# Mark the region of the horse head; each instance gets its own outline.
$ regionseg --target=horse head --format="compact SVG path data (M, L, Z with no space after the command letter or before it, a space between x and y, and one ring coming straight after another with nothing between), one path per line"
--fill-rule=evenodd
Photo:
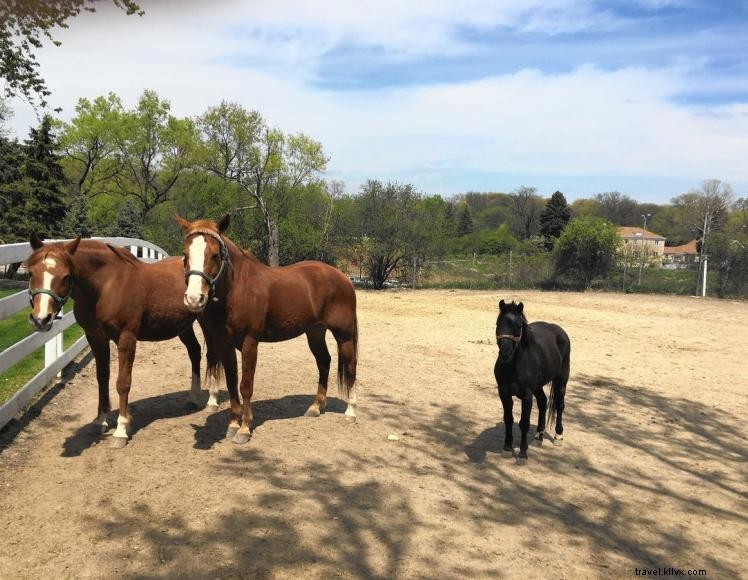
M80 236L70 242L45 244L35 233L31 233L30 242L33 251L27 262L27 267L30 275L29 282L29 299L32 310L29 320L37 331L47 331L51 329L54 320L72 293L74 273L74 264L72 256L76 251L81 240Z
M187 287L184 296L184 303L191 312L199 312L203 311L214 294L216 285L226 270L229 264L228 250L222 236L230 222L230 215L226 214L218 223L208 220L200 220L191 222L177 215L176 219L186 235L183 251L183 258L185 273L185 279Z
M499 303L499 313L496 324L496 331L497 343L499 347L499 358L502 363L507 363L511 362L520 344L526 340L525 332L524 328L528 323L523 311L524 306L522 302L516 303L514 301L507 303L502 299Z

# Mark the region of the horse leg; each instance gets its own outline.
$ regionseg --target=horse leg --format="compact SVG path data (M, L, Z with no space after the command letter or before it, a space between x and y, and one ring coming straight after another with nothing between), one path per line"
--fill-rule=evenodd
M513 457L513 449L512 445L513 441L513 436L512 432L513 428L513 416L512 412L513 406L513 399L511 393L503 392L501 388L499 388L499 394L503 409L503 416L505 427L505 438L502 453L504 457Z
M538 440L539 444L542 444L546 423L546 413L548 400L545 394L543 386L542 386L535 391L535 396L538 406L538 421L536 430L535 439Z
M252 420L251 403L251 399L253 392L253 385L257 359L257 352L258 342L252 337L247 335L242 346L242 376L240 384L240 390L242 398L242 424L233 439L233 443L240 444L248 442L251 436L250 428Z
M190 327L178 336L180 340L185 346L190 359L192 372L191 381L191 387L189 397L190 403L196 408L203 407L201 387L200 370L201 348L192 327Z
M99 400L97 418L94 424L97 431L103 434L107 431L109 427L107 419L108 414L111 410L109 390L110 368L110 360L109 341L106 339L102 339L86 334L87 339L95 358Z
M517 464L525 464L528 458L527 454L528 444L527 437L530 424L530 417L532 409L532 402L533 398L532 393L528 391L523 396L521 400L522 404L521 416L519 424L521 433L520 449L517 458Z
M554 398L554 403L556 414L555 430L556 434L553 440L553 445L561 445L563 440L563 413L565 406L565 394L568 377L568 372L561 377L554 380L552 385Z
M357 368L357 329L354 328L350 331L342 331L333 329L333 334L338 344L338 389L346 396L347 406L345 414L347 422L356 422L357 389L355 384Z
M224 375L230 400L230 420L226 438L233 438L237 433L240 427L240 419L242 412L242 406L239 398L237 361L235 348L231 343L221 347L221 358L223 363Z
M219 408L219 404L218 399L220 387L220 372L218 368L218 361L221 357L220 353L216 352L214 347L209 344L206 356L207 365L206 380L206 384L208 388L209 394L206 406L207 411L213 413L217 412ZM232 351L233 353L233 347L230 347Z
M318 417L325 407L331 358L325 339L326 332L326 328L322 326L318 326L309 330L306 334L309 347L315 358L319 374L317 393L315 400L306 411L305 416Z
M132 333L122 332L117 343L118 349L118 359L119 365L116 385L119 398L119 415L117 421L117 427L113 436L111 446L114 448L120 448L126 445L128 438L128 428L131 422L131 418L128 412L128 406L129 392L131 387L132 369L136 348L136 338Z

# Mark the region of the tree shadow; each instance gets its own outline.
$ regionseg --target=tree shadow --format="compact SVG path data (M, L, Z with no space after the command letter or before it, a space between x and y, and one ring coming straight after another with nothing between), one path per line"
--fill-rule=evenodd
M105 551L116 576L127 578L152 578L176 575L190 577L263 578L292 573L310 577L353 577L389 579L399 576L416 522L409 502L407 488L384 484L371 478L353 483L342 477L340 465L309 463L291 472L280 469L277 461L255 448L238 448L236 454L221 459L214 469L215 477L229 490L246 484L244 465L261 491L252 492L252 506L248 506L235 494L224 494L218 509L198 519L189 515L171 513L162 506L152 508L146 497L124 510L109 498L84 518L94 537L100 538L98 549ZM314 534L303 534L300 530L312 527Z
M277 399L256 400L251 403L253 418L251 430L253 432L268 421L293 419L303 417L306 411L315 399L313 395L287 395ZM209 415L203 425L195 424L191 425L194 431L195 441L194 448L204 450L209 449L224 439L230 419L230 412L228 408ZM342 400L331 396L327 401L324 413L344 413L347 404Z

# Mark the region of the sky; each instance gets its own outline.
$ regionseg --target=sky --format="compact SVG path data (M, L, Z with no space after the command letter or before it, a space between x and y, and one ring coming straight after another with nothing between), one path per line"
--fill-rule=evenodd
M663 203L713 177L731 183L737 197L748 197L748 0L636 0L630 1L556 0L492 1L470 0L321 0L183 1L141 0L144 17L127 16L109 6L71 21L69 28L55 33L62 46L47 46L37 52L42 74L52 92L51 105L62 107L62 119L70 119L78 98L117 93L131 107L145 88L169 100L176 116L195 116L226 99L260 112L269 123L288 133L302 132L320 141L330 159L325 178L343 180L352 193L368 178L413 183L421 192L446 196L469 191L511 191L526 184L546 197L558 188L571 200L614 189L641 201ZM31 106L14 99L10 129L22 139L37 119Z

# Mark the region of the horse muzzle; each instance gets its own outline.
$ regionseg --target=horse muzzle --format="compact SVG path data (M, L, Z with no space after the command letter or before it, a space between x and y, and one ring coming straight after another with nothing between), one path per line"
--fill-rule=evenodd
M52 314L48 314L41 318L37 318L31 313L28 318L30 323L31 323L36 331L42 332L46 332L50 330L53 326L54 318Z

